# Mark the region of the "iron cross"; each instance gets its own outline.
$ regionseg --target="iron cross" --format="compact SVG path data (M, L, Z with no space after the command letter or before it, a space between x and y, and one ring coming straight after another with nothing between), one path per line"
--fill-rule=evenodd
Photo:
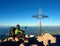
M41 22L43 18L47 18L49 17L42 14L42 9L39 9L39 14L31 17L36 18L37 18L39 23L38 30L38 36L41 36L42 32L42 23Z

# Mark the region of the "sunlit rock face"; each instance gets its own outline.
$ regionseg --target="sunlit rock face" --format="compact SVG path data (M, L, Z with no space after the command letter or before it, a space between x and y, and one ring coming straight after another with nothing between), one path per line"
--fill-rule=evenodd
M29 45L32 46L39 46L36 44L31 44L33 45Z
M29 43L28 39L24 39L24 43Z
M20 40L16 37L15 40L17 42Z
M27 35L24 36L27 38L29 38L29 36Z
M38 36L37 38L38 42L42 42L43 41L43 37L42 36Z
M21 42L20 46L24 46L23 42L22 44Z
M30 35L30 38L35 37L35 35Z
M38 36L37 39L40 43L41 42L43 41L43 43L45 46L49 45L48 44L49 39L51 42L49 43L56 43L56 38L49 34L50 33L46 33L42 36Z
M2 42L1 38L0 40L0 44Z
M12 40L10 41L16 41L12 38L14 37L10 37L5 39L2 41L4 42Z
M16 36L14 40L13 37L9 37L8 40L9 42L10 40L13 41L18 42L19 40Z
M6 42L7 40L8 39L4 39L3 42Z
M9 37L8 40L8 41L12 40L10 41L14 41L13 37Z
M43 35L43 39L44 38L48 40L51 40L51 43L56 43L56 38L49 34L50 33L46 33Z

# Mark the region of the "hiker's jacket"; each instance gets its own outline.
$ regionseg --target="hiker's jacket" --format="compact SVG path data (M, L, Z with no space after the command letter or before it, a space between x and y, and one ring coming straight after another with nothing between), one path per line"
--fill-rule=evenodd
M15 31L15 35L18 34L22 34L24 33L20 30L16 29Z

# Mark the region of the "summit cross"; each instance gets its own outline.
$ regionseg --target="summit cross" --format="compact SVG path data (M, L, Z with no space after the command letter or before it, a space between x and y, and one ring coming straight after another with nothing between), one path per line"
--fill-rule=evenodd
M39 23L38 28L38 36L41 36L42 32L42 23L41 23L43 18L47 18L49 17L42 14L42 9L39 9L39 14L37 15L32 16L33 18L37 18Z

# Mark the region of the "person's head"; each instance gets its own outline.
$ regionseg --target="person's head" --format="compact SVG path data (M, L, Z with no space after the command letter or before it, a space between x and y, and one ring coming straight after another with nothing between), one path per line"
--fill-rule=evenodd
M10 29L11 31L14 30L14 27L11 27Z
M16 25L16 28L19 29L20 29L20 25Z

